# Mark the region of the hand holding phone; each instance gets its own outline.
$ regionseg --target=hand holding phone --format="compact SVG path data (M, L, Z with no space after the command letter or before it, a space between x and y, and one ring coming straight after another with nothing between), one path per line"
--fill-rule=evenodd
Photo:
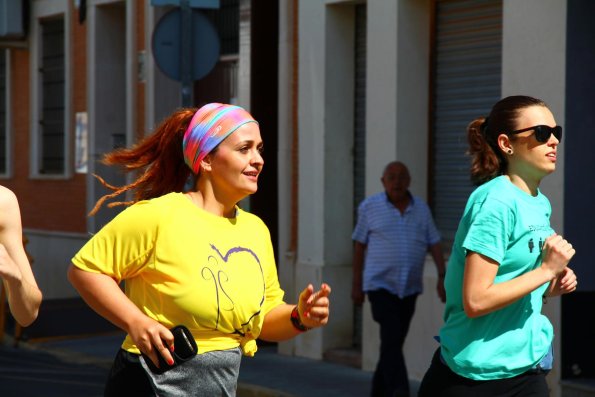
M158 352L157 354L159 361L159 367L157 367L147 355L142 354L146 363L148 368L155 374L161 374L175 367L180 364L193 358L199 352L194 338L191 332L183 325L178 325L170 329L174 337L174 350L172 353L172 357L174 361L174 365L169 365L162 356Z

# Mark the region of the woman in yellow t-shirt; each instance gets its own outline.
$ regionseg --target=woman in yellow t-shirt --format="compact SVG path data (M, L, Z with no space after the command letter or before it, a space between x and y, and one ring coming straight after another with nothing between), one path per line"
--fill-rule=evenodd
M95 213L105 201L127 191L134 191L134 201L125 203L117 202L108 205L132 204L93 236L73 259L67 276L83 298L94 310L125 331L127 335L115 359L105 390L105 396L126 395L142 396L163 395L235 396L241 355L253 355L257 349L255 340L279 341L291 338L306 330L325 325L328 320L330 287L324 283L316 293L311 283L301 292L297 305L285 304L278 280L269 230L258 217L240 209L236 203L257 190L258 177L263 168L262 141L258 124L248 112L237 106L212 103L197 109L182 109L173 113L153 133L131 148L119 149L105 155L104 162L109 165L122 165L126 171L142 171L134 182L119 188L103 183L115 192L100 198L91 214ZM172 330L181 324L187 332L174 336ZM193 187L184 191L190 179ZM118 285L125 280L125 292Z

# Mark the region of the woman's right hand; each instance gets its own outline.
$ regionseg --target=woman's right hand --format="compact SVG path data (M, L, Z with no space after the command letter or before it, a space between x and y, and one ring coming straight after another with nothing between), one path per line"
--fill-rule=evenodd
M546 239L542 251L542 268L552 273L552 279L556 278L559 275L565 270L571 258L575 255L576 251L568 241L558 234L553 234Z
M71 264L68 271L68 279L87 303L99 314L128 333L140 351L148 356L157 367L159 362L157 354L161 354L165 361L173 364L172 356L168 348L173 349L174 338L171 332L164 326L147 316L126 296L116 280L105 274L82 270Z
M174 337L170 330L158 322L142 314L139 318L132 322L127 331L135 344L142 353L149 357L154 364L159 368L159 362L158 355L161 355L165 361L172 366L174 362L171 352L174 352Z

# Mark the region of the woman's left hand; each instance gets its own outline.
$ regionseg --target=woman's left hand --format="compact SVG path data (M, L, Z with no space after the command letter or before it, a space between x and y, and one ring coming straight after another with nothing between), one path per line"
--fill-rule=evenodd
M298 310L302 324L309 328L319 327L327 324L329 315L329 306L330 302L328 297L331 292L329 284L323 283L318 291L314 292L314 288L312 284L309 284L301 293L299 297Z
M566 267L564 271L556 278L551 282L547 295L547 296L551 297L565 294L573 292L576 290L578 281L577 280L577 276L571 268Z

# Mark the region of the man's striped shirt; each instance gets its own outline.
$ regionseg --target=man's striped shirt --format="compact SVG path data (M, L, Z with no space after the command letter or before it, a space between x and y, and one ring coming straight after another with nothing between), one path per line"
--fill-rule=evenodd
M363 282L363 290L368 291L384 289L402 298L410 295L422 293L423 285L422 279L425 257L429 247L440 241L440 235L435 225L429 208L425 202L419 198L410 195L411 200L403 215L390 201L384 191L366 198L359 206L357 224L352 234L352 239L367 246L364 259Z

